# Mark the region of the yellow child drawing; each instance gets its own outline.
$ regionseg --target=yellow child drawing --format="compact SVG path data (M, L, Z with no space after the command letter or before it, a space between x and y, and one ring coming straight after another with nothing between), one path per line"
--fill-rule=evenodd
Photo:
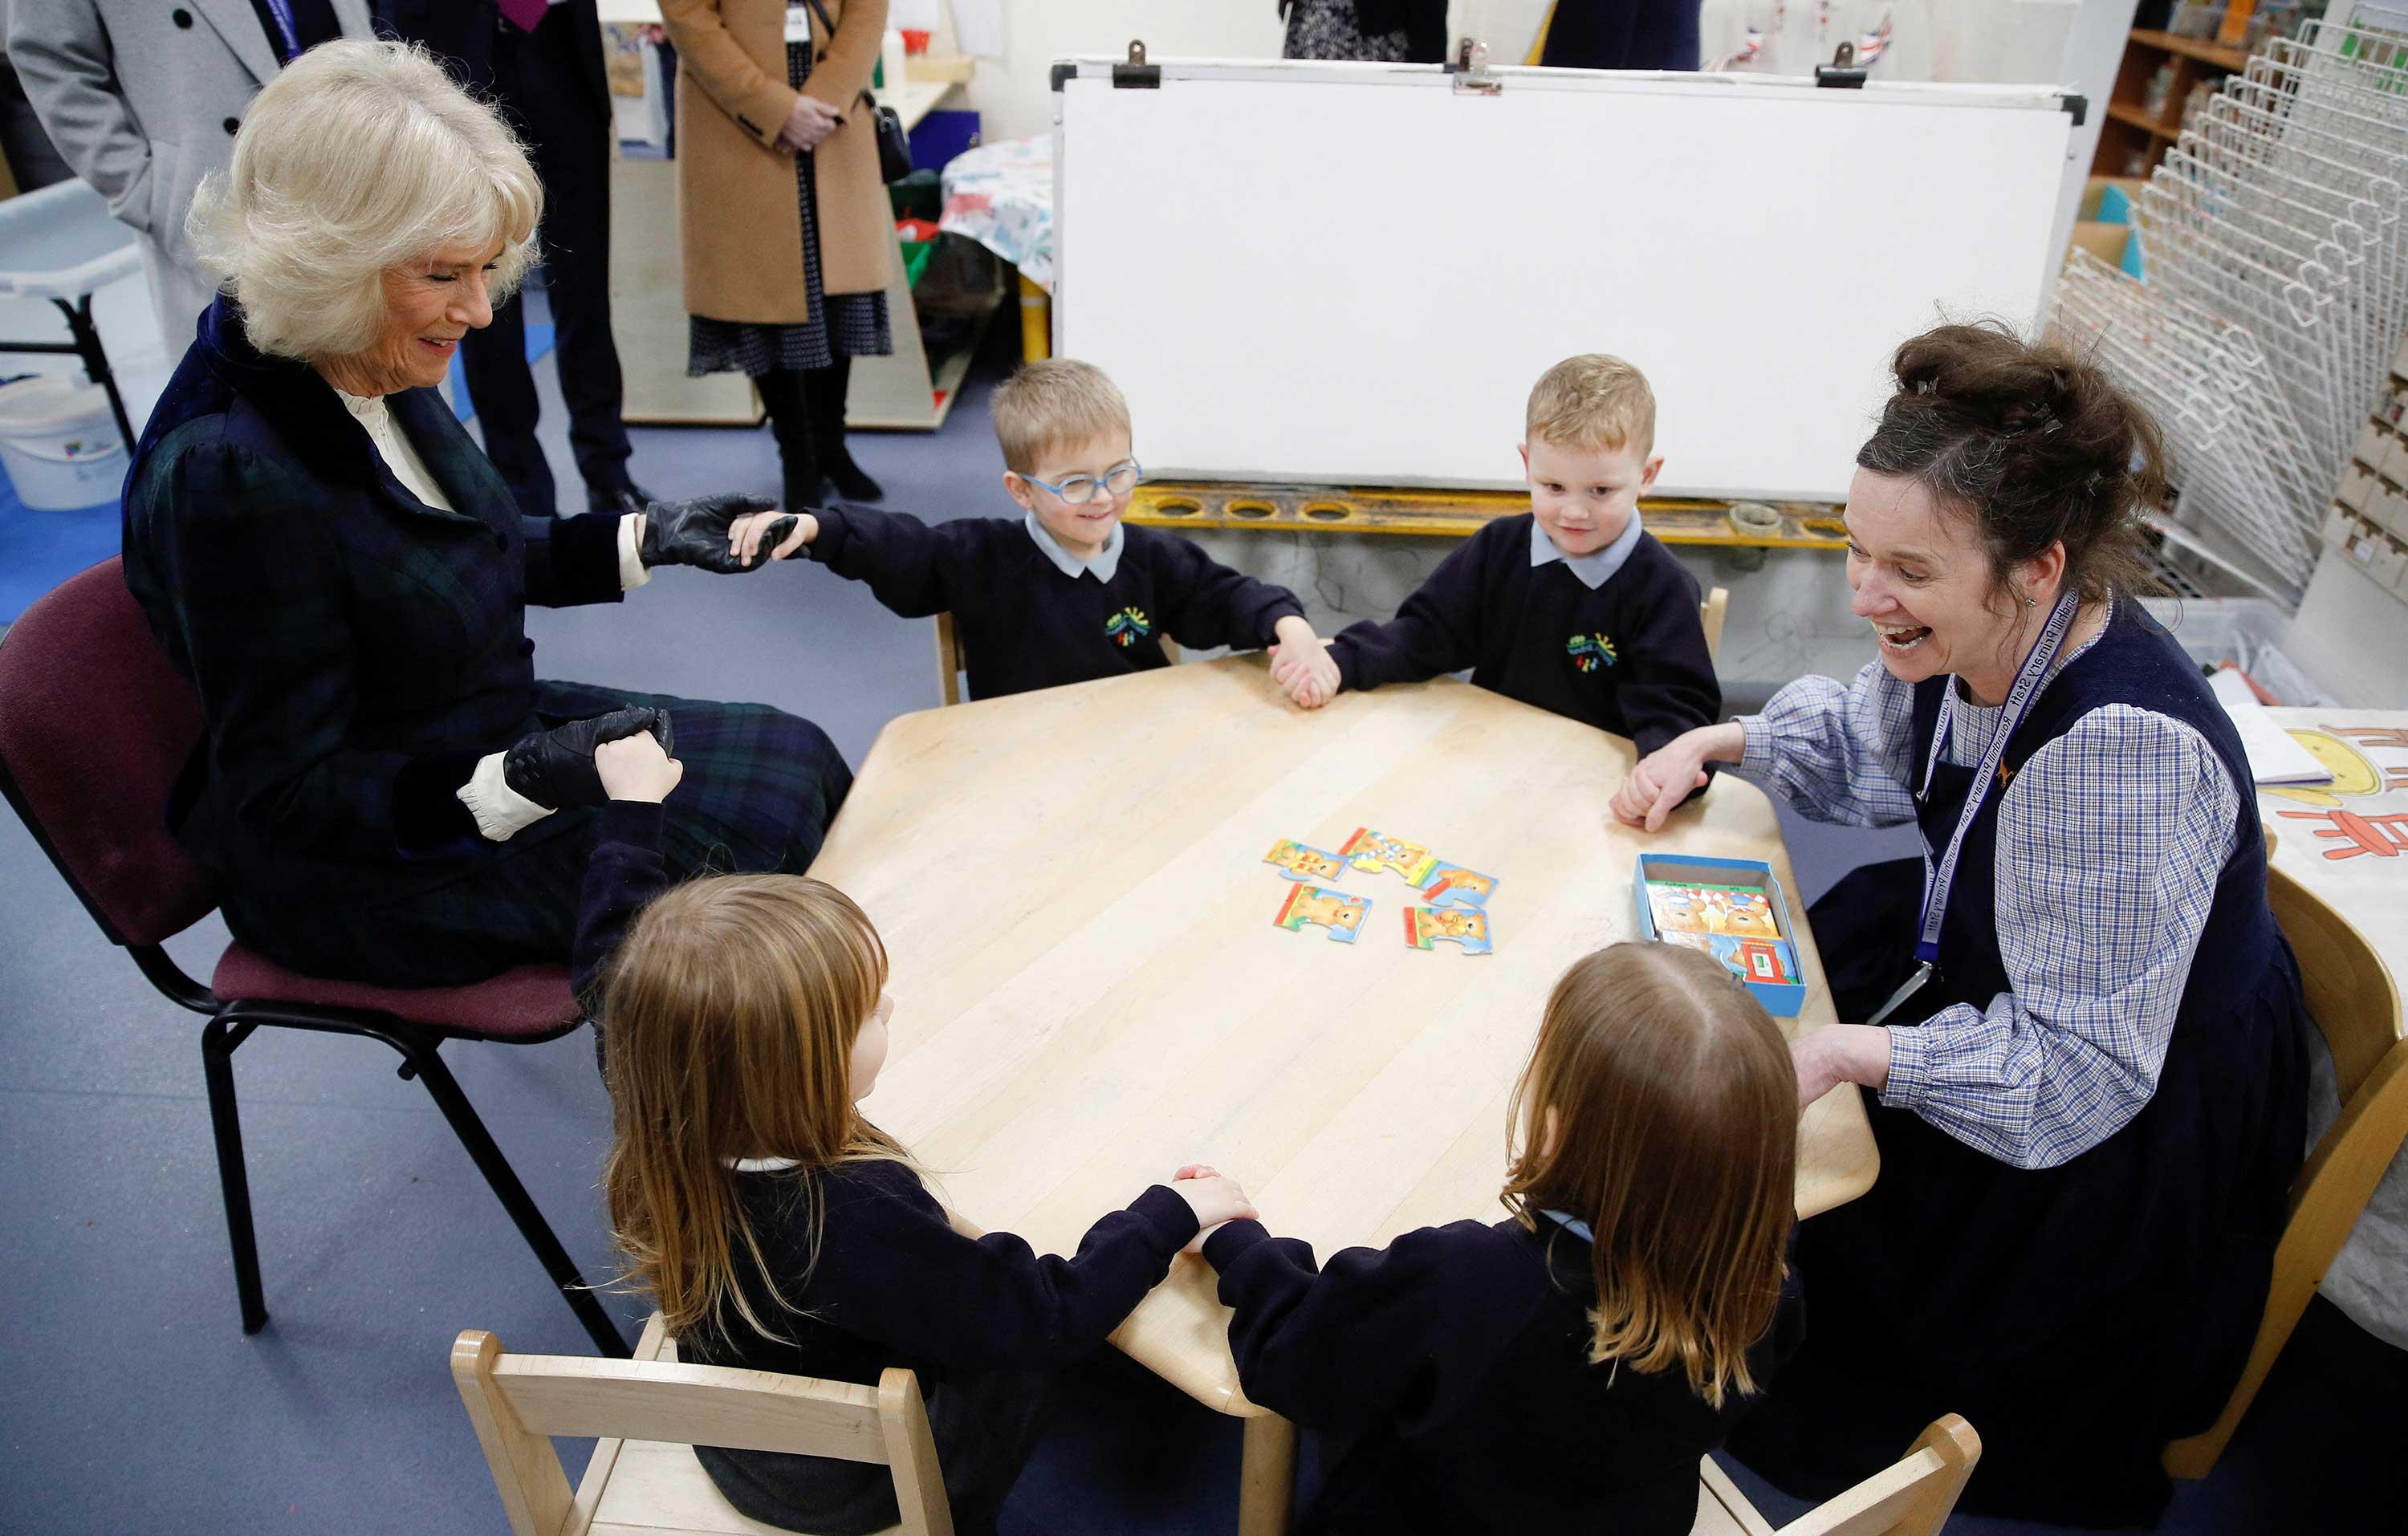
M2327 808L2339 807L2342 797L2366 797L2384 792L2384 775L2370 759L2351 745L2326 732L2293 728L2286 732L2333 776L2329 785L2265 786L2261 792L2281 797L2305 804Z

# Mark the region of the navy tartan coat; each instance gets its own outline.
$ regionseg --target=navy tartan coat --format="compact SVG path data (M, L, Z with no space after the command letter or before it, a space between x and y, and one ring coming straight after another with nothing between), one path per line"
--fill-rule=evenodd
M401 486L329 385L305 364L262 355L248 343L235 300L218 299L142 433L122 498L124 578L173 664L197 689L207 727L170 800L170 829L224 881L238 881L251 899L283 908L403 896L459 878L490 857L452 794L484 756L540 726L525 609L619 600L616 517L522 520L509 491L435 389L389 395L388 409L457 511L429 508ZM522 850L578 824L562 815L520 831L510 846Z

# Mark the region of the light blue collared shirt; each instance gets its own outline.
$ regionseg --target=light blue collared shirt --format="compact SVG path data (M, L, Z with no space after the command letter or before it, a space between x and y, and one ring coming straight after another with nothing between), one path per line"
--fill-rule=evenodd
M1024 524L1032 540L1056 568L1074 580L1082 575L1093 575L1099 582L1108 584L1114 577L1125 544L1125 525L1116 522L1102 549L1091 559L1082 561L1068 552L1044 529L1033 511L1025 513Z
M1625 528L1612 543L1584 555L1568 556L1554 543L1534 515L1532 522L1530 563L1533 568L1559 560L1592 592L1609 581L1630 557L1643 530L1638 511L1635 508Z

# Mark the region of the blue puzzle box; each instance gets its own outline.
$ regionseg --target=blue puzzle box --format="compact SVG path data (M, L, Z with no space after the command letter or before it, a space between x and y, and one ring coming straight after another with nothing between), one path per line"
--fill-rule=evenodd
M1648 854L1638 857L1634 896L1642 937L1698 949L1725 964L1773 1017L1795 1017L1803 1007L1806 992L1784 895L1769 864L1759 861L1692 855Z

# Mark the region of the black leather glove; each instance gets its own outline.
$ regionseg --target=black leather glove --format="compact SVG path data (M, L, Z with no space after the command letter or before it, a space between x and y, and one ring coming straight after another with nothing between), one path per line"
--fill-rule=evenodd
M792 532L796 521L791 515L778 520L765 536L760 552L751 566L742 565L728 544L730 524L738 517L775 509L773 501L744 494L726 494L676 502L654 502L645 510L638 554L645 567L672 564L686 565L723 574L741 573L768 564L767 553Z
M534 803L551 809L603 805L609 800L595 766L595 751L601 744L650 730L666 753L671 751L671 728L668 713L654 707L636 707L529 734L509 749L504 761L504 780L509 788Z

